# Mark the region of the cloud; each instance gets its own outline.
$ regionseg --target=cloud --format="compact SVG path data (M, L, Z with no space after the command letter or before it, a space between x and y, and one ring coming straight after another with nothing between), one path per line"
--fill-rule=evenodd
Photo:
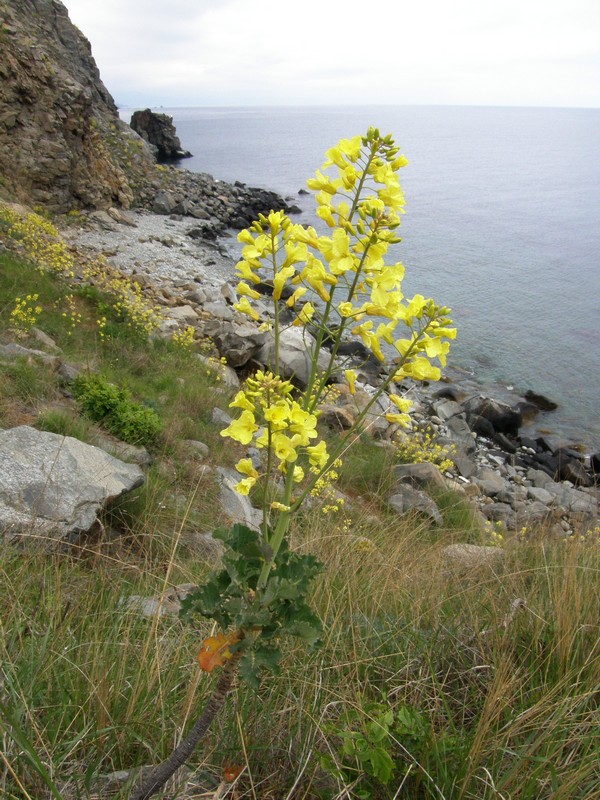
M89 38L105 84L116 97L139 97L141 102L170 105L259 104L451 102L497 104L600 105L600 4L595 0L439 0L379 0L378 4L347 0L343 5L322 0L304 0L301 4L277 0L261 0L261 4L240 0L171 0L144 0L66 0L72 19Z

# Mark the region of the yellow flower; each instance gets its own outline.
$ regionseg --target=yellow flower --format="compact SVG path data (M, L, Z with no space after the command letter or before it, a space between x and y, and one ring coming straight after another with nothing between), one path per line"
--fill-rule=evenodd
M237 238L238 242L253 245L254 243L254 238L251 233L248 229L244 229L238 234Z
M289 409L288 405L285 401L281 401L264 409L264 414L265 420L275 426L285 426L285 422L289 414Z
M293 401L290 416L290 423L289 428L292 433L295 434L294 438L300 445L305 446L309 444L309 440L317 436L316 429L317 420L314 415L302 409L297 402Z
M244 391L239 391L236 395L234 399L228 406L235 409L235 407L254 412L255 408L252 402L248 398Z
M271 211L267 217L271 230L272 234L277 234L281 229L284 224L286 217L283 211L274 212L276 211Z
M256 480L260 475L254 467L251 458L244 458L239 461L235 466L236 470L241 473L247 476Z
M270 504L270 508L274 510L278 510L286 512L288 512L291 510L290 506L281 503L277 501L275 501Z
M353 315L355 310L351 302L346 301L339 303L338 309L340 314L343 318L347 318Z
M252 488L256 484L256 479L249 477L242 480L235 486L235 490L238 494L242 495L247 496Z
M281 433L275 433L272 437L272 445L276 456L280 461L293 462L297 459L297 453L294 444L290 438Z
M354 395L356 391L355 385L357 377L356 371L352 369L347 369L344 373L347 380L349 388L351 395Z
M409 302L406 310L406 314L407 318L417 317L417 319L421 319L425 307L428 301L421 294L416 294Z
M319 249L323 256L329 264L329 269L333 275L341 275L352 269L355 265L355 257L350 254L350 239L348 235L344 230L337 228L333 233L332 237L326 237L324 236L319 238Z
M394 423L406 428L410 427L410 417L408 414L404 414L386 413L384 418L390 423Z
M304 472L303 468L299 466L294 466L293 471L293 478L294 482L300 483L304 478L305 473Z
M323 468L327 463L328 459L328 455L325 441L323 440L316 445L307 447L306 449L311 465Z
M348 190L353 189L360 175L360 174L353 166L349 165L343 169L342 173L342 177L344 188Z
M293 324L297 326L300 325L306 325L311 319L315 313L315 309L311 302L306 302L303 306L299 312L296 319Z
M336 277L330 274L325 268L321 261L311 255L309 258L305 267L299 275L294 279L294 283L301 281L308 283L317 293L323 302L328 302L330 298L330 294L324 285L335 285L337 281Z
M260 317L256 310L251 306L246 296L242 296L238 303L234 304L234 308L238 311L249 316L256 321L260 319Z
M243 296L247 296L253 299L260 299L260 293L253 289L245 282L241 281L237 287L237 291L238 295Z
M325 221L328 226L333 228L336 224L332 212L331 208L327 205L323 204L318 206L316 212L317 216Z
M247 261L243 260L236 264L236 275L241 278L248 280L256 284L260 283L261 281L260 277L252 270L252 267Z
M422 381L429 380L435 381L439 380L441 376L441 372L439 368L435 367L424 357L418 357L406 364L395 374L394 379L399 380L403 377L411 377L416 380Z
M225 429L220 432L221 436L231 438L243 444L249 444L253 437L253 435L258 429L258 425L256 425L254 415L250 410L244 410L239 418L235 420Z
M285 246L286 257L282 266L287 267L293 264L306 261L308 253L307 247L305 243L301 241L297 241L291 238L286 241Z
M240 460L235 467L237 471L247 476L247 477L238 483L235 488L238 493L244 495L248 495L250 491L255 484L259 477L259 474L254 467L250 458L246 458Z
M283 288L287 280L296 274L293 266L289 266L281 269L275 276L273 282L273 297L276 302L281 298Z
M341 183L338 179L334 180L330 179L327 175L323 175L318 169L315 174L315 178L307 180L307 187L312 190L317 191L322 191L332 195L336 193Z
M294 292L288 299L285 304L290 308L293 308L298 300L305 294L306 294L307 290L305 287L298 287Z
M372 320L369 320L354 328L352 332L361 336L361 338L366 346L370 349L377 359L382 362L384 361L384 356L381 347L378 333L372 331L373 324Z
M435 337L435 338L426 337L424 340L424 347L428 357L431 358L437 357L441 364L445 366L446 362L446 355L449 351L450 345L449 341L442 342L440 338Z
M395 394L390 394L389 398L396 407L403 413L407 412L411 408L413 404L411 400L407 398L403 398Z

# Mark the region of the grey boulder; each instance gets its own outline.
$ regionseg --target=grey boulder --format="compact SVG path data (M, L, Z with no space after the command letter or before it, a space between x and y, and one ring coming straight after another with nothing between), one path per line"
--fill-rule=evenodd
M9 540L19 537L41 538L48 547L60 540L74 541L80 533L88 531L107 502L141 485L145 479L139 466L122 462L102 450L70 437L39 431L27 425L0 432L0 534Z
M298 328L290 328L282 330L279 337L279 374L285 378L295 378L300 385L306 386L309 381L316 344L314 337L308 331ZM275 370L276 353L274 332L269 332L265 343L261 350L256 356L256 360L261 364L270 369ZM323 371L327 368L329 361L329 355L321 349L317 355L319 371Z

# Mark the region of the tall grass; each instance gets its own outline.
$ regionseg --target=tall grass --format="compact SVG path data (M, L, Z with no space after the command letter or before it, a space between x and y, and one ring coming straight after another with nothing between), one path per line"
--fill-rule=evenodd
M245 764L240 796L282 797L546 798L593 798L598 784L597 697L600 674L598 553L586 543L509 542L500 571L460 572L445 563L440 543L424 542L412 526L379 532L373 552L358 549L352 534L315 512L294 535L294 545L317 553L327 567L313 598L325 625L324 645L312 654L298 645L287 651L281 674L265 683L257 695L244 688L237 689L222 720L210 736L195 765L208 784L217 782L224 763ZM194 667L195 653L208 630L190 630L172 616L145 618L123 603L129 595L160 596L172 582L201 580L204 568L177 552L174 534L170 562L123 558L117 547L75 558L29 555L6 548L2 554L2 720L5 769L0 788L7 798L48 796L48 782L22 744L25 739L56 786L76 786L90 798L96 775L165 758L173 745L172 730L180 733L199 710L211 682ZM359 770L343 753L344 734L367 724L377 703L402 717L408 708L419 723L412 732L396 724L385 743L396 769L388 785ZM354 779L346 785L328 763L335 763ZM511 605L517 597L525 602L511 618Z

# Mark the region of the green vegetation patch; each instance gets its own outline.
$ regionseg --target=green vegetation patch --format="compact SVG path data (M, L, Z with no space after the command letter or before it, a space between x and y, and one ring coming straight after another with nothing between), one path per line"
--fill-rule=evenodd
M139 445L152 445L156 443L162 431L162 424L159 416L153 409L135 402L130 392L111 383L99 375L79 375L72 384L72 390L81 412L90 419L101 424L111 433L128 443Z

